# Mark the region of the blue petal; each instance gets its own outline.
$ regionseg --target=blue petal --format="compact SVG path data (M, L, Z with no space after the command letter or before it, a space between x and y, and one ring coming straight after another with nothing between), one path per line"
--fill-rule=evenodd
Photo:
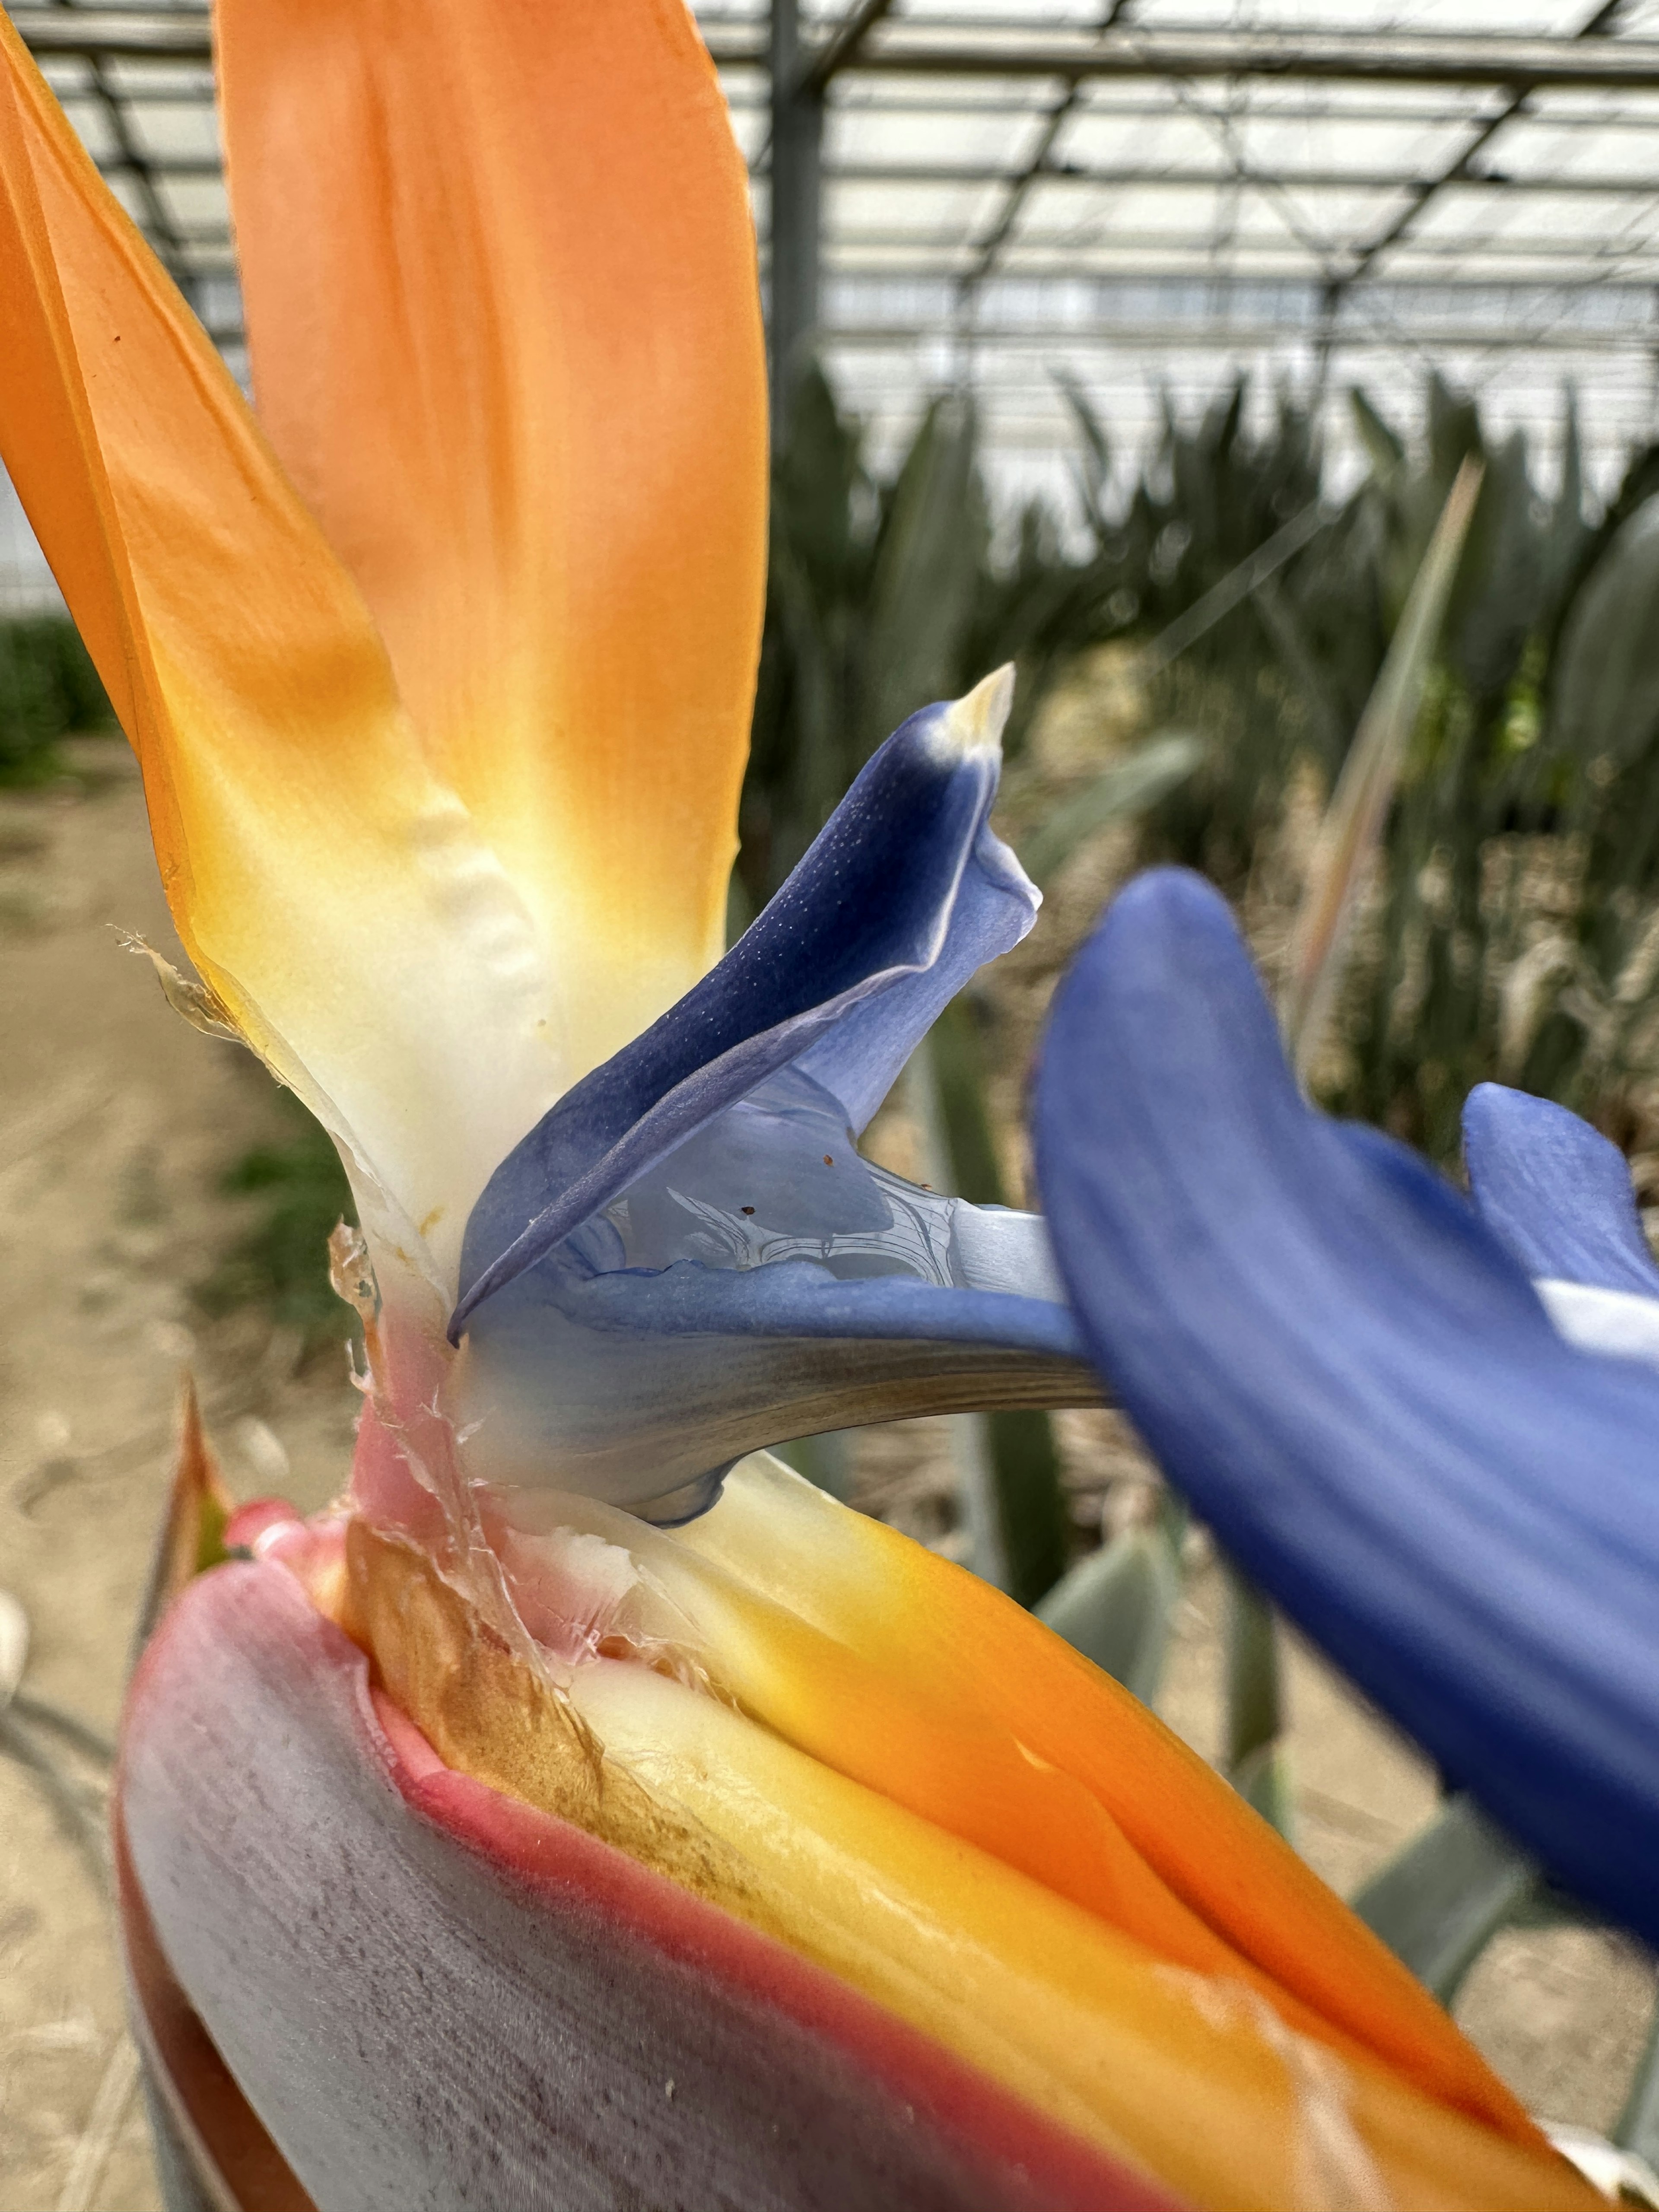
M1304 1105L1285 1065L1272 1017L1226 908L1196 878L1160 872L1122 895L1060 988L1045 1048L1037 1109L1038 1164L1060 1262L1097 1361L1174 1480L1285 1612L1568 1886L1654 1942L1659 1934L1659 1376L1573 1349L1554 1332L1522 1273L1472 1208L1418 1158L1376 1133L1331 1123Z
M741 1267L679 1257L656 1269L627 1266L626 1238L611 1215L590 1223L481 1307L467 1338L463 1419L476 1403L482 1418L466 1450L474 1479L579 1491L670 1520L706 1510L730 1464L747 1451L815 1431L973 1407L1091 1403L1097 1396L1073 1316L1060 1299L1041 1224L1030 1216L991 1213L939 1199L941 1221L920 1224L921 1239L951 1264L931 1281L914 1270L864 1273L883 1262L871 1231L848 1231L857 1249L817 1260L785 1258Z
M1462 1114L1464 1147L1474 1194L1481 1216L1528 1276L1659 1297L1659 1271L1650 1255L1626 1161L1619 1149L1578 1116L1550 1102L1489 1083L1472 1091Z
M569 1091L495 1171L468 1222L453 1334L457 1339L479 1307L689 1136L787 1064L798 1062L840 1102L847 1145L876 1108L915 1042L971 973L1026 934L1038 896L987 823L1000 769L996 744L1011 689L1005 673L955 704L931 707L914 716L872 757L796 870L741 939L708 975L640 1037Z

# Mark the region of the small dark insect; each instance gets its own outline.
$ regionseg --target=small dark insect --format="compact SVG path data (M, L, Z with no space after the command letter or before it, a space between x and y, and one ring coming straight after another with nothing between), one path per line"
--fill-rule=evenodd
M744 1206L740 1210L744 1216L752 1216L757 1209L752 1206Z
M833 1165L834 1164L832 1156L827 1154L823 1156L823 1164L826 1165Z

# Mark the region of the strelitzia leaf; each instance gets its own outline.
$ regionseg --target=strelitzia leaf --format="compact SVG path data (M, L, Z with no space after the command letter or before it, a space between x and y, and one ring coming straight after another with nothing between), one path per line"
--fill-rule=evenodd
M1279 1736L1283 1725L1279 1662L1270 1610L1260 1591L1238 1569L1229 1566L1226 1634L1227 1754L1229 1766L1237 1769Z
M1035 881L1045 886L1083 843L1103 829L1145 812L1190 775L1205 756L1202 740L1188 732L1166 732L1152 738L1127 758L1112 763L1080 793L1061 805L1020 848L1021 863Z
M1174 1617L1182 1588L1177 1546L1164 1524L1129 1528L1073 1567L1035 1609L1039 1618L1144 1703L1152 1704L1161 1685Z
M1449 1799L1432 1824L1408 1842L1351 1900L1359 1916L1443 2002L1449 2002L1488 1942L1515 1914L1538 1885L1538 1868L1462 1794Z
M1385 487L1391 485L1401 474L1406 461L1406 443L1377 410L1362 387L1351 387L1349 398L1355 425L1370 461L1373 473Z
M1288 1747L1280 1740L1263 1744L1233 1769L1230 1778L1242 1797L1272 1826L1289 1841L1294 1842L1295 1813L1295 1789Z
M1136 673L1144 680L1163 672L1314 539L1333 518L1316 499L1257 547L1154 639L1136 660Z
M998 1563L997 1582L1021 1603L1030 1605L1054 1584L1065 1569L1069 1526L1060 1465L1048 1416L1039 1409L1015 1407L980 1417L981 1433L974 1448L989 1493L983 1500L987 1544ZM971 1006L961 995L948 1006L930 1033L927 1045L932 1078L933 1135L944 1187L978 1206L1003 1207L1006 1200L986 1100L986 1073Z
M1652 652L1653 623L1659 604L1659 497L1648 500L1623 524L1575 602L1564 629L1553 684L1553 719L1555 738L1584 766L1603 759L1618 769L1647 756L1659 723L1659 664Z
M1230 1561L1226 1563L1227 1618L1225 1644L1226 1768L1235 1787L1287 1840L1292 1838L1294 1796L1288 1753L1281 1740L1284 1724L1279 1641L1272 1610L1258 1588Z
M894 489L884 526L872 583L870 668L863 747L866 753L908 714L954 688L990 529L977 472L975 414L970 401L951 394L933 403Z
M1340 981L1355 902L1382 830L1417 714L1481 480L1480 464L1465 460L1456 477L1352 746L1321 831L1293 939L1281 1018L1296 1072L1304 1077L1320 1043Z

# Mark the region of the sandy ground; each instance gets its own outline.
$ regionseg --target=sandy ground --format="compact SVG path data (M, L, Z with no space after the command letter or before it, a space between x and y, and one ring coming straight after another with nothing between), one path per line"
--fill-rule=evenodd
M0 1581L21 1600L32 1630L26 1689L108 1731L115 1723L134 1615L166 1481L180 1371L194 1367L230 1481L246 1495L281 1487L319 1504L340 1484L349 1457L353 1403L341 1358L295 1375L296 1346L252 1315L208 1325L190 1295L246 1219L240 1206L216 1195L222 1170L273 1128L270 1085L246 1054L197 1035L169 1011L143 963L119 949L117 927L172 945L134 775L124 747L87 747L99 784L90 793L0 794L0 1031L9 1044L0 1082ZM148 2212L160 2204L131 2081L95 1823L76 1840L27 1773L0 1759L0 2208L11 2212Z
M297 1344L251 1314L209 1325L191 1297L246 1218L216 1190L223 1169L273 1128L270 1088L244 1054L196 1036L167 1010L144 965L119 951L116 927L171 944L134 780L124 752L90 747L90 789L0 797L0 1029L9 1046L0 1077L0 1582L21 1601L32 1632L25 1689L103 1730L112 1729L149 1540L164 1490L179 1373L192 1366L232 1484L246 1496L282 1488L307 1506L322 1503L344 1476L354 1405L342 1358L296 1367ZM84 1794L55 1808L33 1775L0 1758L0 2212L151 2212L160 2204L137 2109L108 1921L94 1760L74 1766ZM1652 1983L1646 1963L1612 1938L1571 1933L1504 1939L1483 1963L1459 2009L1468 2026L1531 2104L1553 2119L1607 2125L1644 2028ZM1310 1657L1297 1651L1291 1672L1293 1738L1307 1856L1340 1888L1363 1880L1429 1813L1433 1779ZM1191 1582L1164 1705L1171 1719L1207 1752L1218 1732L1218 1589L1212 1571ZM941 1423L869 1434L857 1454L860 1484L901 1522L938 1496L947 1440ZM1121 1474L1133 1443L1095 1417L1071 1436L1073 1465ZM1066 897L1085 907L1098 890L1079 881ZM1033 983L1052 962L1032 953Z

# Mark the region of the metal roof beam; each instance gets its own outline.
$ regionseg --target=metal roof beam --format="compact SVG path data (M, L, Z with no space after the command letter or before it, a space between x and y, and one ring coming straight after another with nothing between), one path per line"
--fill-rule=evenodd
M872 19L850 57L837 62L836 74L1109 79L1259 77L1337 82L1659 92L1659 40L1399 33L1322 33L1208 28L1144 30L1117 27L1104 35L1084 30L982 32L975 37L942 36L924 26ZM38 56L211 63L207 11L181 7L149 12L133 9L46 6L26 0L9 11L25 41ZM766 69L768 46L748 33L710 27L706 42L721 67Z
M1659 270L1659 240L1634 245L1523 236L1480 246L1480 258L1499 265L1491 276L1469 270L1410 267L1368 282L1362 296L1431 287L1437 294L1458 288L1489 291L1521 283L1583 290L1583 272L1596 269L1598 297L1621 281L1652 302L1652 270ZM1069 237L1022 237L1020 261L1003 264L992 286L1105 282L1134 283L1213 282L1214 271L1206 241L1183 233L1162 230L1124 233L1079 251ZM823 264L825 283L863 282L954 283L961 274L962 240L906 234L857 231L843 234ZM1243 240L1229 282L1317 284L1319 275L1291 244L1267 238ZM1428 263L1455 263L1468 258L1468 248L1448 240L1413 246L1412 253ZM1540 270L1535 277L1516 273L1507 263ZM1637 272L1620 281L1605 273L1621 270ZM1156 266L1130 257L1158 254Z
M211 64L212 55L208 10L185 7L161 10L22 4L7 10L29 50L39 58L60 57L110 59L160 59Z
M981 349L1029 350L1057 348L1231 352L1244 349L1280 353L1292 337L1311 349L1324 336L1314 319L1291 330L1279 319L1209 321L1195 319L1102 320L1085 325L1039 324L1012 325L975 323L956 334ZM1557 325L1547 330L1511 331L1485 325L1445 325L1437 322L1413 327L1410 334L1418 343L1444 349L1520 355L1535 351L1593 356L1629 352L1650 358L1656 341L1652 326L1616 330ZM939 323L930 320L900 324L870 323L823 326L819 336L825 349L908 349L939 337ZM1333 352L1399 351L1399 333L1341 325L1330 336Z
M1316 33L1249 29L1115 30L1104 36L1081 31L946 40L903 22L890 25L861 48L854 66L860 74L994 77L1224 79L1240 76L1532 88L1558 87L1617 91L1659 91L1659 40L1562 39L1413 33ZM725 42L710 39L711 52L722 61ZM733 61L753 58L747 49L732 53Z
M1022 169L1009 179L1001 204L973 246L973 268L963 282L964 306L972 287L988 280L1034 186L1051 166L1054 149L1066 125L1082 98L1082 79L1071 78L1048 110L1036 143ZM1105 0L1098 36L1109 34L1128 14L1134 0Z
M1104 167L1062 162L1042 169L1030 181L1046 185L1205 191L1235 186L1327 191L1340 190L1363 191L1416 190L1416 183L1391 171L1330 169L1276 171L1270 176L1221 167L1167 168L1133 163ZM972 163L848 162L824 164L823 182L914 186L1014 185L1026 180L1026 170ZM1437 188L1577 196L1626 195L1648 197L1659 192L1659 174L1535 175L1479 172L1438 181Z
M832 34L805 63L797 90L820 95L836 75L855 64L868 34L890 13L896 0L856 0Z
M1477 124L1451 161L1436 176L1417 181L1408 188L1405 204L1356 252L1352 264L1333 289L1335 296L1364 278L1376 261L1404 239L1437 195L1466 179L1473 163L1510 122L1530 111L1530 90L1513 90L1495 113ZM1611 37L1625 0L1602 0L1573 34L1577 40Z

